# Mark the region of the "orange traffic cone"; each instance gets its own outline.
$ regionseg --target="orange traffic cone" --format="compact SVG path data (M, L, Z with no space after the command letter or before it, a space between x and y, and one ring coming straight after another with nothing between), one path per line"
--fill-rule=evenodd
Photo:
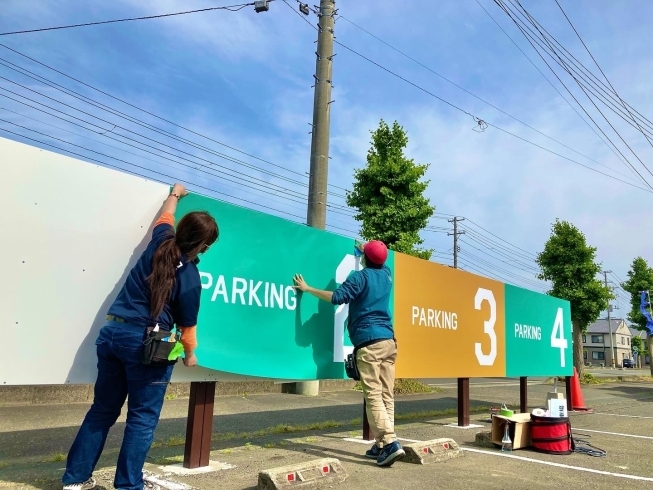
M585 406L584 398L581 389L580 382L578 374L576 367L574 367L574 375L572 380L571 393L571 405L573 410L584 411L592 411L592 409Z

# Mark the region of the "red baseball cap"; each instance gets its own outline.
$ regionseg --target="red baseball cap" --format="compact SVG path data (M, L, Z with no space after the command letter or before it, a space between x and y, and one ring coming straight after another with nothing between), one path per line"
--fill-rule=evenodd
M363 249L366 259L373 264L380 265L384 264L388 256L388 250L385 244L381 241L375 240L376 241L371 241L365 244Z

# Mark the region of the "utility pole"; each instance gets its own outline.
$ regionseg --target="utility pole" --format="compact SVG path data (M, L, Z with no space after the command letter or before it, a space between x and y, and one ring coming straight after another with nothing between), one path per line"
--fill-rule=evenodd
M316 56L316 64L312 134L309 183L307 218L308 226L325 230L326 222L327 191L329 150L331 93L332 85L332 71L335 21L334 17L335 5L335 0L320 0L317 47ZM319 381L296 382L295 393L304 395L315 396L319 395Z
M608 302L607 314L607 318L609 329L610 336L611 358L611 364L612 368L615 368L615 353L611 322L611 310L610 305ZM606 289L608 288L607 274L612 271L603 271L604 277L604 281Z
M453 219L447 220L451 223L453 223L453 233L448 233L448 237L453 235L453 244L454 242L453 251L453 257L454 263L453 267L458 269L458 251L459 253L458 236L466 233L464 230L459 232L457 226L459 221L463 221L465 218L454 217Z

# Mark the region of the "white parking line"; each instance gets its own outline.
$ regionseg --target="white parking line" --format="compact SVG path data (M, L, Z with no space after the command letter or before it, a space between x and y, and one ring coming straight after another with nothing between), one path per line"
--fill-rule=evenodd
M653 482L653 478L637 476L633 475L616 473L570 465L529 458L501 452L495 452L477 449L467 448L462 447L464 451L489 455L494 456L503 457L550 466L604 475L634 480Z
M634 435L628 434L609 432L603 431L593 430L582 428L575 428L572 430L579 432L588 432L619 436L637 438L644 439L653 440L653 437L649 436Z
M367 441L362 439L363 438L345 438L342 440L349 442L359 443L364 444L371 444L375 442L374 440ZM396 438L400 441L402 441L412 443L422 442L422 441L403 438Z
M649 419L653 419L653 417L645 416L626 415L609 413L594 412L594 414L612 416L623 417L630 418Z

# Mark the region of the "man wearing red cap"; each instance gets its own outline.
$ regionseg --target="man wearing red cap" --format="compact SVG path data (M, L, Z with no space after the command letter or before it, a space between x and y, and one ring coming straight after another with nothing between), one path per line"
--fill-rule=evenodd
M397 355L397 347L389 308L390 304L392 284L391 271L385 264L388 254L387 248L382 241L372 241L359 247L363 255L363 269L352 274L333 292L311 288L299 273L293 278L297 289L311 294L320 299L336 305L349 304L348 333L353 344L366 402L368 420L376 442L366 454L368 458L376 459L378 466L390 466L406 454L398 442L394 429L394 395L395 363Z

